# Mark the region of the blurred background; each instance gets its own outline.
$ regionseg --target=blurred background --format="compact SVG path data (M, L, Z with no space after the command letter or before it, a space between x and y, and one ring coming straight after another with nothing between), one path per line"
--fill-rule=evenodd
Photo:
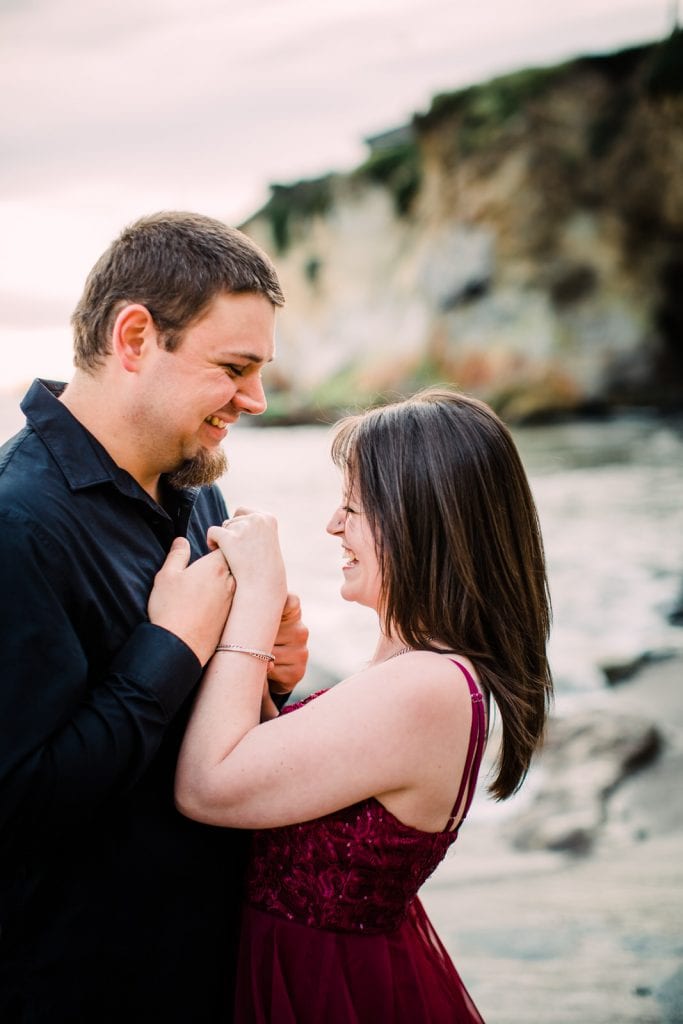
M269 198L269 184L349 173L378 157L349 184L389 184L389 199L401 213L429 218L432 230L446 208L471 235L444 233L432 255L439 264L467 262L459 281L434 272L427 254L421 263L432 303L455 302L457 288L473 290L473 262L480 277L490 276L494 227L506 229L495 245L519 246L521 232L543 233L549 197L565 216L581 187L584 134L594 157L619 147L621 131L635 101L633 79L621 65L553 84L541 76L470 98L465 136L454 149L448 127L456 113L453 105L439 104L415 135L406 130L416 114L429 112L434 96L485 82L495 76L665 39L677 17L672 0L558 0L540 6L527 0L466 4L434 0L328 0L314 9L302 0L199 0L190 6L181 0L0 0L0 92L3 104L0 174L0 354L5 388L40 371L65 374L69 367L68 319L90 265L122 226L142 214L161 208L196 209L237 224L248 220ZM282 209L314 215L330 201L323 187L279 192L269 215L275 226L278 251L300 234ZM357 221L348 225L350 239L364 224L359 252L382 278L393 254L378 251L376 236L386 230L379 199L360 198ZM544 129L542 152L532 156L534 179L549 174L539 195L518 164L530 162L523 141ZM308 276L324 287L332 272L311 244L303 258ZM524 210L510 211L506 224L491 225L489 215L520 187ZM415 240L400 217L385 249L407 248ZM579 222L566 239L564 247L595 248ZM424 326L407 299L396 320L411 313L400 339ZM451 171L465 153L479 160L465 162L443 194L437 173ZM352 213L341 204L334 219L340 232ZM545 96L552 102L527 114L528 103ZM516 140L516 160L500 161ZM582 195L580 209L595 203L595 196ZM608 182L595 182L595 193L602 198ZM359 253L349 250L345 261L352 267ZM639 193L659 190L641 182ZM619 192L629 182L616 176Z
M683 46L677 3L629 0L464 5L438 0L332 0L314 10L296 0L157 2L0 0L0 90L4 100L0 181L0 427L6 437L21 420L16 401L34 375L67 379L71 371L70 315L90 266L125 223L157 208L195 209L242 226L275 258L288 300L278 324L278 358L268 376L268 425L327 424L347 408L392 398L431 381L449 380L492 403L519 434L544 518L557 612L552 654L562 693L602 685L602 662L638 658L644 651L678 644L679 584L683 562L679 421L682 400ZM358 657L337 629L342 614L369 635L375 627L358 609L338 608L336 555L320 530L338 487L327 466L326 430L308 428L229 442L234 470L224 483L231 501L267 502L291 525L292 580L310 601L315 660L334 673L349 671Z
M0 93L3 98L0 221L0 434L3 441L22 424L18 401L33 376L67 379L71 372L69 317L91 265L126 222L158 209L193 209L241 226L274 257L288 300L278 320L278 360L268 372L269 411L259 424L238 424L226 442L232 467L221 483L229 503L264 506L279 516L292 589L300 593L311 632L311 668L302 690L328 685L370 658L376 626L373 615L339 600L341 551L323 531L340 489L328 456L330 425L345 409L394 398L432 381L451 381L490 402L511 425L530 476L545 536L555 617L550 653L557 686L556 733L523 794L504 810L479 801L469 861L466 835L457 872L444 869L433 884L431 909L485 1015L496 1021L610 1022L683 1020L683 949L668 886L683 834L680 793L683 618L683 44L678 3L667 0L600 0L462 4L437 0L253 0L248 5L224 0L0 0ZM467 872L499 841L510 851L485 877L500 884L495 918L465 942L458 920ZM541 900L569 894L551 921L530 923L525 942L507 921L532 869L548 879ZM604 907L597 932L579 925L579 889ZM635 884L644 873L641 848L660 873L659 903ZM629 899L604 897L613 864L622 864ZM569 947L555 942L559 920L570 929ZM534 981L520 986L520 966L532 961ZM512 831L491 837L495 814ZM590 973L602 957L610 984Z

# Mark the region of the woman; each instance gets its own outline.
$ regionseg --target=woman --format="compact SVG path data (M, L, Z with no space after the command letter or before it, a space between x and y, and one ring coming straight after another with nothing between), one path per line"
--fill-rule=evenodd
M370 665L326 692L313 697L260 724L265 675L287 588L274 519L242 510L224 527L209 530L210 541L222 550L237 581L234 600L222 641L205 675L181 750L175 790L179 810L200 822L255 830L239 969L236 1018L240 1022L465 1022L482 1021L415 893L452 845L472 799L486 736L488 699L495 700L502 722L502 745L490 791L501 800L519 789L542 734L552 687L545 651L549 625L549 607L543 550L535 508L520 459L507 429L485 404L446 388L430 388L405 401L341 421L331 453L344 475L344 499L326 529L341 542L344 555L342 597L376 609L381 630Z

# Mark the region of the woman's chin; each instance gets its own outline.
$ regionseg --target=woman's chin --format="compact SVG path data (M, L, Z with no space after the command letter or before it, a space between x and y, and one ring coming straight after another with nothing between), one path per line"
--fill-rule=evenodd
M352 584L345 582L340 589L340 595L345 601L358 604L371 609L377 611L377 602L359 592L358 588L354 588Z
M345 577L340 588L340 595L345 601L363 604L362 595L357 585L354 585L354 582L346 578Z

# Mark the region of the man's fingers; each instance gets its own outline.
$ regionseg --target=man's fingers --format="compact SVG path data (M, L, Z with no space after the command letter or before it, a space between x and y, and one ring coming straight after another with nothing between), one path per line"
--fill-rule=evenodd
M280 629L273 645L273 653L277 656L288 649L297 652L306 648L309 637L309 630L301 620L291 623L287 623L283 629L282 623Z
M190 545L187 539L183 537L176 537L172 544L163 566L162 570L177 572L184 570L187 566L189 562L191 552Z
M239 506L232 512L231 519L227 521L227 522L245 515L249 515L255 512L256 510L249 507L243 506Z
M281 624L287 623L295 621L301 617L301 605L299 597L296 595L288 593L285 602L281 618Z
M219 532L223 527L214 526L209 527L207 534L207 545L210 551L219 550L220 547L218 538L221 536Z

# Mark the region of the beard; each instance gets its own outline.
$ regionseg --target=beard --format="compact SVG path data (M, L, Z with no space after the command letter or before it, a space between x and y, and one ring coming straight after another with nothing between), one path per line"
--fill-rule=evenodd
M223 450L219 448L212 451L200 448L196 455L186 461L166 476L167 483L175 490L181 490L211 485L228 471L229 465L228 460Z

